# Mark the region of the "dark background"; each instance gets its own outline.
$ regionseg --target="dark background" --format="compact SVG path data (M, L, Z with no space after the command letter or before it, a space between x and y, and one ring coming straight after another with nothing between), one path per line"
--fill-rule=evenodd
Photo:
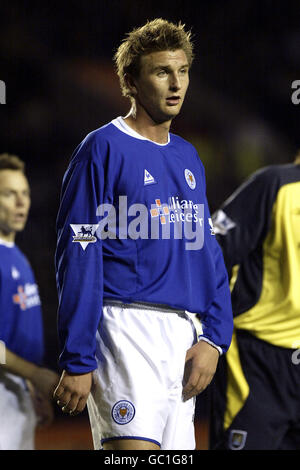
M291 83L300 78L300 0L276 2L268 0L188 1L87 0L53 1L46 2L9 0L0 3L0 79L6 83L6 104L0 107L0 153L7 152L19 155L27 163L27 172L32 189L32 207L26 231L18 236L17 243L30 259L39 284L44 313L47 351L46 362L52 369L57 367L57 353L56 320L57 300L53 259L56 241L55 224L62 178L73 150L87 133L129 110L129 103L121 96L117 77L112 66L112 56L126 32L158 16L176 22L180 20L193 32L196 56L191 72L191 84L181 114L173 123L172 130L194 144L206 168L208 198L212 213L252 171L269 164L291 162L300 145L299 123L300 107L291 102Z

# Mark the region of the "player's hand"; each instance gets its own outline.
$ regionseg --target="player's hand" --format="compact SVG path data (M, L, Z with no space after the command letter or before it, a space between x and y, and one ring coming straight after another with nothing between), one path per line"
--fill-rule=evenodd
M92 383L92 372L84 374L71 374L66 371L63 371L58 385L54 392L53 396L57 403L61 408L63 412L73 415L79 414L85 408L88 397L91 389Z
M215 373L219 357L219 353L217 349L204 341L200 341L187 351L184 374L184 381L183 394L184 402L202 392L210 383Z
M54 419L54 415L53 404L49 399L33 386L31 382L28 379L26 382L28 387L33 404L38 421L36 426L39 428L43 428L48 426L52 423ZM51 401L53 398L51 396Z
M30 378L30 380L34 387L49 399L53 399L53 392L59 380L59 375L55 372L49 369L41 367L35 367L34 372Z

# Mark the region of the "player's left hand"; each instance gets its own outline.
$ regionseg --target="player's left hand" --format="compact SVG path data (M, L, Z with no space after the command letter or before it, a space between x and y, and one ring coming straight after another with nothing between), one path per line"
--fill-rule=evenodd
M184 401L186 401L202 392L211 382L215 373L219 357L219 351L214 347L205 341L200 341L187 351L186 356L185 368L184 372L183 395Z

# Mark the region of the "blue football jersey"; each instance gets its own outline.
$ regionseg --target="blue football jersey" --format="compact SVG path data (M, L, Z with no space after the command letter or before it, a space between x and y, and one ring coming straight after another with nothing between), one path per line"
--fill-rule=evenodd
M41 304L38 288L30 265L27 259L17 246L12 243L6 243L0 240L0 340L4 342L7 348L16 354L29 361L39 365L43 363L44 347L43 322Z
M225 352L230 344L233 324L230 294L227 275L221 250L215 238L206 196L204 168L194 146L178 136L170 133L167 145L162 145L141 137L129 128L122 119L118 119L90 133L75 150L63 180L61 200L57 221L58 240L56 254L56 268L59 299L58 326L61 349L60 366L70 372L81 373L95 369L96 332L101 318L103 300L117 300L125 303L140 302L162 305L199 314L203 327L203 336Z

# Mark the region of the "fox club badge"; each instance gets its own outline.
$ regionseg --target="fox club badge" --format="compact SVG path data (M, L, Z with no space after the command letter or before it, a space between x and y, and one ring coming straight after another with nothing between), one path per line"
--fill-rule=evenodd
M135 408L133 404L129 401L125 400L121 400L114 404L113 408L112 409L112 416L114 420L117 424L121 424L121 425L129 423L134 418L135 414Z
M85 250L88 244L91 243L95 243L97 240L97 236L96 238L95 233L99 225L100 224L70 224L71 227L75 235L73 237L73 243L79 243L81 246L83 250Z

